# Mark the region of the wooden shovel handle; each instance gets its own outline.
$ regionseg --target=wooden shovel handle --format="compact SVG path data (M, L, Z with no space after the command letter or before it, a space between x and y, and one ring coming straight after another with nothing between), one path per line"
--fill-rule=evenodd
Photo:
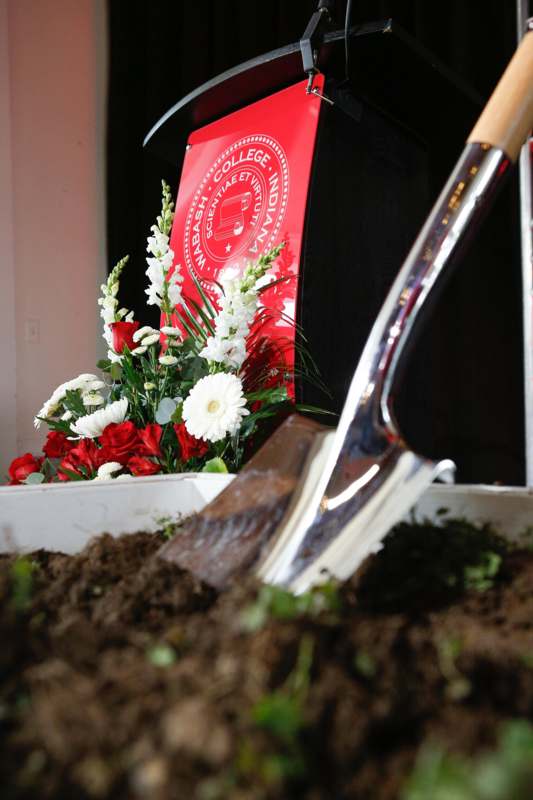
M477 143L488 144L503 150L512 161L516 161L522 145L533 125L533 31L529 31L524 37L471 133L468 139L468 143Z

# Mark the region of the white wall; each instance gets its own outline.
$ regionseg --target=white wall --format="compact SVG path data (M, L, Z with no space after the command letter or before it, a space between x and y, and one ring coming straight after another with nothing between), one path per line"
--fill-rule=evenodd
M0 133L0 192L2 200L0 227L0 256L3 262L0 289L0 356L2 367L0 406L0 472L15 455L28 451L39 452L46 433L33 429L33 416L58 384L82 372L93 371L96 360L101 356L97 296L105 271L104 162L107 53L106 38L105 0L0 0ZM16 410L14 414L13 377L16 368Z
M15 338L15 295L12 184L10 92L10 78L8 36L8 17L7 0L0 0L0 364L0 484L10 455L14 455L17 449L16 428L16 361Z

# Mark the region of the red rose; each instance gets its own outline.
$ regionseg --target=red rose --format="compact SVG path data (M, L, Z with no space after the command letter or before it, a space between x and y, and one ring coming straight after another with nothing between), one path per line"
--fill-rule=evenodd
M110 324L113 340L113 350L119 354L123 353L125 346L131 351L137 347L137 343L134 343L133 336L139 327L139 322L123 322L115 322Z
M58 467L58 478L63 481L72 479L69 475L61 470L66 469L84 478L92 477L102 462L102 452L93 440L85 438L78 441L75 447L73 447L67 455L60 463ZM78 468L84 467L83 471Z
M43 451L48 458L62 458L71 450L75 447L75 442L68 440L66 434L60 431L50 431L47 435L47 440L43 447Z
M138 429L138 435L142 443L138 450L141 455L161 457L160 441L162 434L162 427L158 424L149 424L143 429Z
M8 485L16 485L20 484L31 474L35 472L39 472L42 464L43 459L37 458L30 453L27 453L14 459L10 465L8 471L11 479Z
M128 468L134 476L146 476L155 474L161 471L161 466L147 458L140 456L132 456L127 463Z
M185 462L194 457L202 457L209 450L209 443L195 437L188 432L184 422L173 425L181 452L181 458L183 462Z
M128 421L120 423L110 423L104 430L98 440L104 448L109 456L108 460L116 461L124 465L128 462L128 460L138 449L141 444L138 431L133 422Z

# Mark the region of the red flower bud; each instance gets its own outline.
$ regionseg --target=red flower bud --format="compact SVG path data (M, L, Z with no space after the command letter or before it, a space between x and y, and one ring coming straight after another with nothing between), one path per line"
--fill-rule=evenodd
M137 343L134 343L133 336L139 327L139 322L123 322L115 322L110 324L110 328L112 332L113 342L113 350L118 354L122 354L126 346L131 351L137 347Z

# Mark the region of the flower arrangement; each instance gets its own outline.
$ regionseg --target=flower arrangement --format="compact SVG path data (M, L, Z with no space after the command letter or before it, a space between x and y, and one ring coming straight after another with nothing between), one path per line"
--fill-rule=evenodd
M162 324L159 330L134 320L133 312L119 306L120 278L128 262L127 256L118 262L101 288L100 304L104 338L108 346L107 359L98 363L103 377L84 373L58 387L35 416L35 427L46 423L50 429L40 457L27 453L13 460L9 469L10 484L112 479L187 471L235 471L240 467L250 444L266 421L295 407L288 394L287 383L290 376L280 347L273 363L272 350L261 336L261 327L270 312L260 305L261 293L276 282L268 272L284 246L280 244L219 286L221 294L217 305L210 300L198 280L192 276L201 302L182 295L180 267L174 264L174 254L168 243L175 209L167 184L163 182L162 209L147 241L147 304L160 307Z

